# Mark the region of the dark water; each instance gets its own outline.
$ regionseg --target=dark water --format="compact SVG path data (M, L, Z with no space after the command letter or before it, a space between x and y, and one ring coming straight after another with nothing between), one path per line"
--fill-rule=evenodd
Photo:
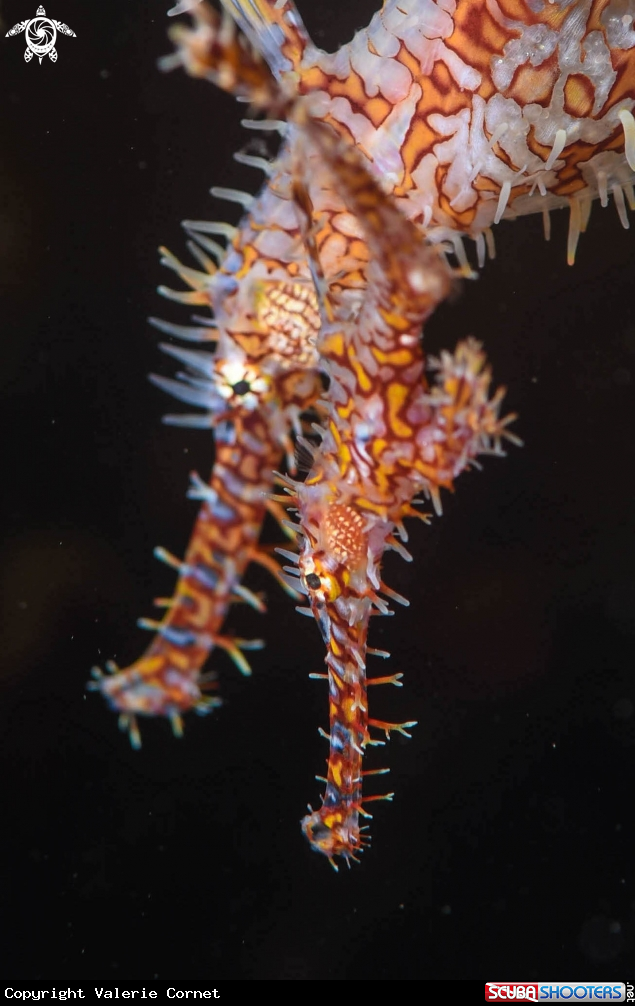
M297 826L308 799L316 805L326 748L316 729L328 723L324 685L307 680L323 659L318 633L256 569L248 585L269 591L269 616L236 610L231 623L242 634L269 638L247 682L218 654L225 706L212 720L189 719L184 740L174 741L165 723L144 723L144 750L134 753L99 698L83 692L90 665L110 657L129 664L149 640L134 621L172 588L173 574L151 558L155 544L182 552L196 511L184 495L191 468L206 476L212 456L207 434L160 427L165 398L145 381L149 369L171 374L144 319L153 313L184 323L187 310L160 301L154 287L171 280L158 264L157 245L184 252L180 218L217 218L226 211L206 193L212 184L254 188L257 174L230 161L245 142L239 107L204 83L156 71L156 57L168 51L163 6L136 2L89 9L77 0L61 0L46 13L69 24L78 38L57 37L58 63L24 63L22 38L3 38L10 25L34 14L25 1L1 4L0 233L3 557L0 619L3 952L7 980L152 982L153 977L198 981L352 979L622 979L633 959L635 893L633 867L635 557L633 236L621 229L614 208L594 210L574 268L565 265L566 219L556 213L549 245L536 218L497 228L498 259L435 317L426 337L434 352L470 333L483 340L526 447L461 478L441 520L412 530L413 563L388 562L387 581L411 599L411 608L374 625L373 644L393 651L392 670L405 672L405 688L373 695L380 716L420 721L411 742L396 737L384 753L396 802L377 808L363 865L337 875L306 846ZM307 19L318 42L344 42L373 8L325 1Z

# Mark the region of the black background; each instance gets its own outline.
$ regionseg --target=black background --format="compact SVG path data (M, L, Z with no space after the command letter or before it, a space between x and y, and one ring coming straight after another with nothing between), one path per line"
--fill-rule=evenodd
M325 688L307 677L324 659L317 631L258 569L248 573L248 586L269 591L269 616L235 608L231 627L269 640L247 682L220 653L211 659L221 676L225 706L209 720L188 719L184 740L173 740L166 722L143 722L144 750L134 753L99 696L84 693L89 667L110 657L128 665L149 641L134 621L173 586L173 574L151 558L156 543L182 553L196 510L183 496L191 468L207 475L212 455L208 434L161 427L167 400L144 379L150 369L173 374L144 319L151 313L185 323L188 309L159 300L157 284L179 285L158 264L159 243L186 257L180 218L237 219L207 194L211 184L256 188L260 176L230 159L249 139L238 123L245 108L181 72L159 74L156 58L169 50L164 5L138 1L104 5L49 0L47 14L70 25L78 38L57 37L58 63L23 62L24 39L3 37L12 24L35 15L36 0L5 0L0 9L0 234L3 553L0 570L2 952L7 980L104 980L342 979L624 980L634 956L633 820L635 584L633 235L621 229L614 207L595 207L574 268L565 265L566 213L554 215L552 242L545 244L539 216L497 227L498 258L432 319L425 337L433 353L470 333L483 340L525 446L462 477L442 519L412 529L413 564L388 561L386 580L410 598L412 607L373 624L373 644L392 650L391 670L405 672L405 687L373 694L376 715L420 721L410 742L395 737L384 753L396 802L378 806L372 826L373 844L358 867L336 873L307 847L297 825L308 800L317 805L326 747L316 728L328 725ZM371 18L375 1L305 3L299 4L316 43L334 49Z

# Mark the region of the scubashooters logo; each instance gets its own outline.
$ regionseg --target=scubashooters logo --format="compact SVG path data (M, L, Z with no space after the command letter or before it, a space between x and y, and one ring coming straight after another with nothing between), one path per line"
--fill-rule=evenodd
M551 1002L566 1003L587 1002L625 1001L627 997L625 983L586 982L574 983L512 982L507 983L487 982L485 988L485 1001L504 1001L521 1000L535 1002Z
M24 32L27 47L24 54L25 61L29 63L33 55L37 55L41 64L44 56L48 55L52 62L56 62L58 57L55 47L57 32L70 36L76 37L75 33L66 24L47 17L43 6L38 6L35 18L17 23L7 32L5 37L18 35Z

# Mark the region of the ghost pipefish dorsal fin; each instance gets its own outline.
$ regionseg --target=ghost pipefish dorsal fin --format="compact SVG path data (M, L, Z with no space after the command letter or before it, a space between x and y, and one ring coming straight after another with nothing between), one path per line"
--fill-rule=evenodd
M293 0L221 0L223 6L234 19L253 45L266 60L276 77L281 78L290 71L299 71L305 51L312 43Z

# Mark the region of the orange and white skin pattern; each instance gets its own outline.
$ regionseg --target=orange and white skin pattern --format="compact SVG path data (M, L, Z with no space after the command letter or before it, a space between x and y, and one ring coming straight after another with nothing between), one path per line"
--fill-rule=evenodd
M279 520L284 519L285 510L269 498L274 488L274 471L283 466L291 424L316 399L321 387L315 368L279 366L277 376L266 372L226 335L221 336L215 355L168 346L163 347L188 365L189 373L181 375L181 382L155 377L155 382L176 396L208 410L203 416L184 416L190 425L213 425L215 432L215 459L209 485L193 473L189 496L202 502L183 562L159 548L155 554L180 572L173 597L154 602L167 609L161 622L143 619L138 624L156 633L144 656L122 671L109 663L107 677L96 671L94 684L120 714L120 728L127 730L134 747L141 745L136 716L168 716L176 735L182 734L181 716L192 708L204 714L219 704L218 698L201 694L214 680L200 673L213 647L220 646L227 651L244 674L251 671L242 650L262 646L260 641L239 640L220 632L232 601L243 600L264 612L264 602L240 583L250 562L258 562L281 580L277 563L268 551L257 545L267 509ZM292 330L291 315L315 335L320 319L305 286L297 294L276 286L273 305Z
M352 152L345 156L330 133L315 133L312 152L301 108L292 118L287 140L276 163L276 180L268 197L289 191L289 177L301 162L313 218L308 243L318 290L325 292L332 317L358 319L342 328L336 323L323 329L318 348L330 377L331 420L319 456L321 460L304 487L295 487L300 500L305 544L300 561L302 578L295 581L297 588L310 595L311 607L326 641L330 690L331 752L323 808L305 820L304 829L311 842L335 864L335 857L353 858L361 846L360 832L362 757L370 725L405 730L406 724L394 725L368 720L364 663L368 622L372 609L387 610L380 596L379 564L385 547L401 548L393 535L394 525L410 512L411 497L423 488L439 505L438 486L451 486L453 478L479 450L490 449L488 435L497 436L500 429L496 415L499 398L488 403L489 376L479 347L470 342L442 358L439 384L430 393L423 382L423 358L418 347L421 322L449 291L449 274L441 258L423 243L420 235L379 192ZM208 61L212 37L203 7L196 7L196 32L179 32L180 60L188 68L195 50L198 69ZM385 396L391 427L399 433L397 444L381 439L371 427L383 408ZM422 413L417 448L407 446L415 431L402 418L407 410ZM400 339L397 349L389 347L395 333L377 330L377 311L383 311ZM352 442L357 464L350 467L346 440L354 419L356 428ZM339 407L344 387L358 409L353 416L348 404ZM375 257L372 278L367 273L369 236ZM406 472L406 454L416 454L415 472ZM403 249L396 259L386 252L394 246ZM369 343L376 343L374 360L368 361ZM403 455L395 469L391 450ZM372 460L365 454L374 438ZM413 269L415 287L405 279ZM326 155L330 169L319 171ZM397 683L397 676L375 680ZM368 284L373 292L361 303ZM350 485L357 485L357 495L351 498Z
M213 646L225 647L244 674L251 671L241 650L262 645L258 640L244 641L220 633L232 600L247 599L262 612L264 604L239 585L251 560L274 561L257 547L266 508L266 496L272 489L272 469L282 461L282 449L270 442L265 423L257 411L234 415L233 423L216 430L216 458L209 486L194 475L190 496L203 499L183 562L158 549L156 554L180 571L173 597L154 602L168 609L160 622L143 619L139 624L156 632L146 652L130 666L105 676L99 675L95 683L113 708L120 713L120 727L128 732L134 748L141 744L136 716L163 716L169 718L176 736L182 733L182 714L192 709L206 714L220 701L202 692L215 681L200 674Z
M183 291L160 287L161 294L184 305L212 308L213 327L191 327L153 320L158 329L177 339L216 345L213 354L165 343L160 347L187 367L177 380L153 376L154 383L180 400L205 410L204 415L166 416L172 424L216 429L216 460L208 488L197 478L189 494L204 500L183 562L161 549L156 554L179 571L177 587L161 623L143 618L139 624L157 633L146 654L121 671L110 661L108 678L95 669L92 687L101 691L121 716L120 722L136 747L141 743L136 716L166 715L178 735L182 729L182 715L190 709L205 713L220 701L201 694L201 687L212 687L211 675L202 675L203 666L213 646L224 646L244 673L250 669L241 649L249 645L220 632L231 602L238 597L263 610L262 603L240 584L248 563L253 560L266 564L274 575L279 575L275 560L256 546L266 509L264 498L273 490L274 474L285 458L291 471L294 463L291 431L300 432L300 415L317 400L322 388L318 374L320 363L315 341L321 323L315 289L303 241L293 189L292 150L288 141L274 162L245 155L239 159L265 172L268 180L256 198L234 190L214 189L216 195L241 203L247 211L237 228L222 222L185 220L190 250L202 268L186 266L164 248L162 259L191 289ZM166 68L182 64L187 71L268 107L285 102L268 67L237 32L232 21L202 4L194 9L195 30L177 26L172 33L178 52L163 61ZM321 195L322 221L318 238L321 257L343 299L364 288L368 253L355 218L328 187ZM268 505L280 519L285 514L271 500ZM226 249L217 243L216 237L227 240Z
M212 353L165 343L160 348L186 366L176 380L153 376L154 383L183 402L204 410L203 414L165 417L169 423L215 430L216 456L209 486L197 477L188 495L203 501L183 563L161 549L156 554L179 570L177 586L161 622L142 619L140 625L157 633L145 655L121 671L110 662L108 677L95 670L93 688L100 690L121 716L120 726L128 731L134 747L141 744L136 716L168 716L176 734L181 734L181 715L191 709L205 713L220 701L200 693L210 681L200 674L213 646L225 647L245 674L250 668L241 650L255 644L222 634L222 626L232 600L246 600L261 611L265 606L240 583L251 560L264 564L280 579L276 560L256 545L267 508L280 520L286 515L282 507L267 499L274 489L274 470L295 464L292 433L301 431L300 416L315 403L322 390L315 341L320 324L317 299L303 249L296 208L284 168L274 165L270 184L250 204L250 209L237 228L203 221L186 221L191 250L203 269L188 268L163 249L163 260L192 288L188 291L160 290L169 298L188 305L213 309L213 325L183 326L155 320L154 324L169 336L214 347ZM226 251L208 235L217 233L230 239ZM221 259L218 268L209 256L213 253Z
M370 251L367 289L357 316L345 321L337 304L325 306L332 320L321 329L318 346L330 377L328 416L323 437L305 484L296 484L300 536L299 581L327 646L326 661L330 700L330 752L323 805L304 819L302 827L313 848L325 854L334 866L337 855L351 861L361 848L359 815L364 813L361 789L363 752L369 741L369 727L405 732L412 724L392 724L368 718L365 672L369 616L388 611L381 594L403 601L381 581L381 560L386 548L404 549L394 534L404 534L402 520L416 513L411 503L422 492L440 509L439 488L453 488L454 479L481 452L499 452L508 421L497 418L502 392L489 398L490 377L479 345L471 339L436 362L437 376L432 388L426 382L420 336L422 324L449 292L451 277L444 259L380 189L354 148L339 141L330 127L309 122L304 134L319 151L323 170L335 177L350 210L362 221ZM309 193L321 189L312 166ZM377 680L397 683L395 677Z
M579 235L586 228L592 200L599 197L604 206L612 196L624 227L628 225L625 199L634 209L633 182L635 175L635 0L387 0L368 26L334 54L326 54L312 44L291 1L279 6L274 0L222 0L253 40L260 36L261 51L285 86L314 96L313 112L349 138L370 162L373 171L409 218L426 228L433 239L457 238L462 233L477 240L479 261L484 261L490 226L502 219L542 211L548 237L550 209L570 208L568 259L572 263ZM283 34L286 40L275 49L274 40Z

